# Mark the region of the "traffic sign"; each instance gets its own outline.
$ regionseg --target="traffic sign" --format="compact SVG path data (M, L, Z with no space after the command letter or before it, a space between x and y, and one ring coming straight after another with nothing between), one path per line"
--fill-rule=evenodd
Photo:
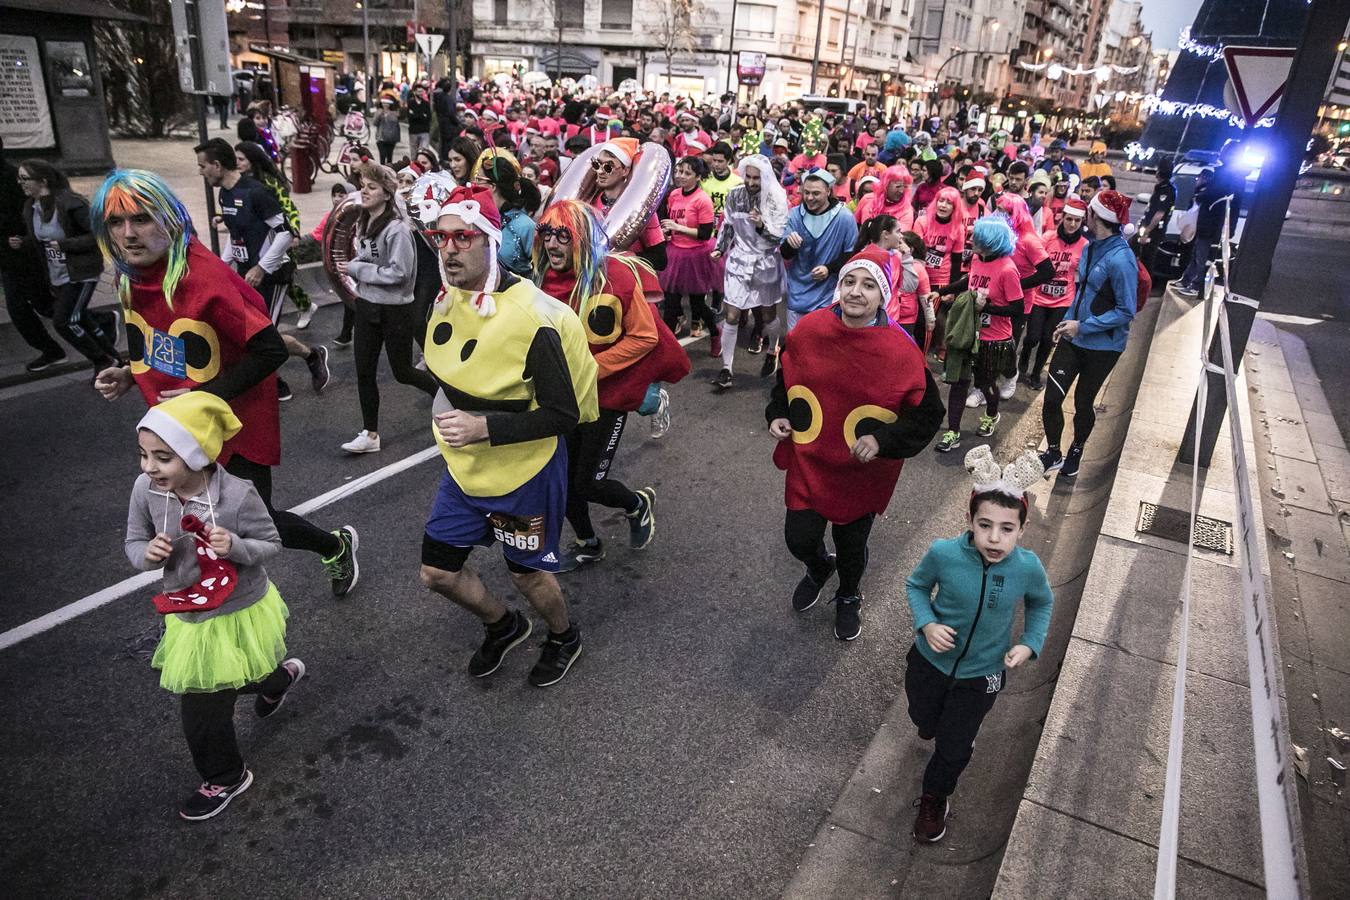
M1236 101L1233 111L1244 119L1248 127L1254 126L1259 120L1275 111L1283 94L1296 48L1282 47L1224 46L1223 54L1232 89L1232 99Z
M444 35L437 33L419 33L415 35L417 45L427 57L432 57L437 53L444 40Z

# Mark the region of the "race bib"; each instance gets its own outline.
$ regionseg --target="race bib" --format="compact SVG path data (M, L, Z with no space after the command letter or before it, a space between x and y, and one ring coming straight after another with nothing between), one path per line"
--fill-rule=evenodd
M942 266L944 257L943 253L931 249L926 251L924 259L925 266L929 268L938 268Z
M64 264L66 260L66 256L62 250L58 248L54 248L49 245L44 245L47 259L49 263Z
M980 313L980 324L981 328L985 328L991 326L991 314L987 313Z
M1058 298L1064 296L1067 292L1067 281L1051 281L1042 286L1042 292L1045 296Z
M529 517L514 516L500 513L492 513L487 516L495 539L518 550L537 551L543 546L544 530L544 519L542 515Z
M246 245L236 243L231 245L231 254L234 261L240 263L246 263L249 259Z
M184 339L170 335L155 328L152 333L151 350L147 362L151 369L180 380L187 378L187 369Z

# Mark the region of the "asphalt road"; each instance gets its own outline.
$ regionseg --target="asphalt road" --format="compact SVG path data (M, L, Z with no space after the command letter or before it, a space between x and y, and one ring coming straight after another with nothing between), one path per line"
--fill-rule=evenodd
M782 546L782 478L770 462L757 357L742 356L735 391L715 397L706 383L716 368L699 342L693 375L674 389L674 429L660 441L649 440L647 419L632 419L615 467L619 478L657 487L657 538L647 552L628 551L620 517L596 516L611 553L603 565L562 577L586 649L565 682L544 691L525 684L537 644L518 650L494 677L476 682L463 669L482 632L472 618L420 587L416 577L421 533L440 471L438 461L423 463L314 514L320 525L354 524L361 532L362 581L353 596L334 602L316 558L287 551L269 571L292 609L288 646L309 665L309 676L288 706L264 724L241 703L236 723L256 784L218 819L191 826L176 817L177 804L198 782L179 732L177 703L134 650L153 641L152 589L138 591L0 652L6 723L0 743L7 788L0 808L1 878L10 896L146 896L761 897L777 897L900 688L910 622L901 583L932 539L960 531L967 488L959 452L941 458L928 451L907 466L890 512L874 530L862 639L845 645L831 636L832 607L794 616L787 598L801 571ZM9 437L0 474L0 557L6 577L0 631L11 629L134 575L121 552L126 500L137 470L133 429L144 408L133 395L110 407L74 374L0 396ZM277 470L277 500L290 506L430 446L427 401L388 380L384 389L383 453L352 459L338 449L359 423L350 355L334 351L336 382L321 399L302 391L303 368L287 364L297 398L283 406L285 464ZM473 561L498 593L511 594L498 553L478 550ZM338 319L330 308L319 315L308 336L330 338ZM1005 408L1005 424L1025 410L1025 390Z

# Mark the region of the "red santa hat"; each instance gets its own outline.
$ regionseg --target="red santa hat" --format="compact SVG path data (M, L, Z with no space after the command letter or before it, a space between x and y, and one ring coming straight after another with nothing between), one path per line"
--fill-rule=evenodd
M631 167L633 163L639 154L640 148L639 142L633 138L620 138L609 139L600 145L600 149L610 154L620 161L625 168Z
M593 119L598 123L607 123L613 116L612 110L608 104L601 104L596 109Z
M540 134L540 122L538 118L532 117L527 120L525 132L528 134Z
M697 125L698 121L698 118L691 110L685 109L679 112L676 117L677 122L686 118L693 120Z
M1087 206L1079 196L1074 195L1065 199L1063 210L1063 215L1072 215L1081 218L1086 216Z
M1089 207L1098 217L1104 221L1122 226L1122 234L1127 237L1131 236L1135 231L1134 227L1130 222L1129 207L1131 202L1130 198L1116 191L1110 189L1098 191L1091 199Z
M488 239L489 259L487 278L484 289L473 298L473 305L480 316L487 317L495 313L495 301L490 297L498 283L498 251L502 238L502 218L493 198L491 190L482 185L472 184L455 187L442 205L438 216L455 215L467 225L484 233ZM442 281L448 285L442 270Z
M963 192L973 189L984 190L986 186L986 182L984 178L972 174L972 177L963 182L961 186Z
M892 258L888 253L875 245L870 245L852 257L840 268L835 295L836 302L839 296L839 286L848 272L855 270L862 270L873 278L879 286L882 294L881 308L885 308L890 301L893 292L892 275Z

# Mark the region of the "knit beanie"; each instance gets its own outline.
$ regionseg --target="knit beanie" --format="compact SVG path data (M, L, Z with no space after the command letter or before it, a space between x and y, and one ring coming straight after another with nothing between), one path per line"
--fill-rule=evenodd
M203 391L193 391L169 399L149 409L136 428L148 430L162 439L193 471L200 471L217 459L224 443L235 436L242 428L242 424L226 402L216 395Z
M839 272L837 285L842 285L844 276L851 271L862 270L871 276L877 283L880 288L882 296L881 308L885 308L892 296L892 260L887 252L874 245L869 245L844 263ZM836 301L839 295L839 287L836 286Z

